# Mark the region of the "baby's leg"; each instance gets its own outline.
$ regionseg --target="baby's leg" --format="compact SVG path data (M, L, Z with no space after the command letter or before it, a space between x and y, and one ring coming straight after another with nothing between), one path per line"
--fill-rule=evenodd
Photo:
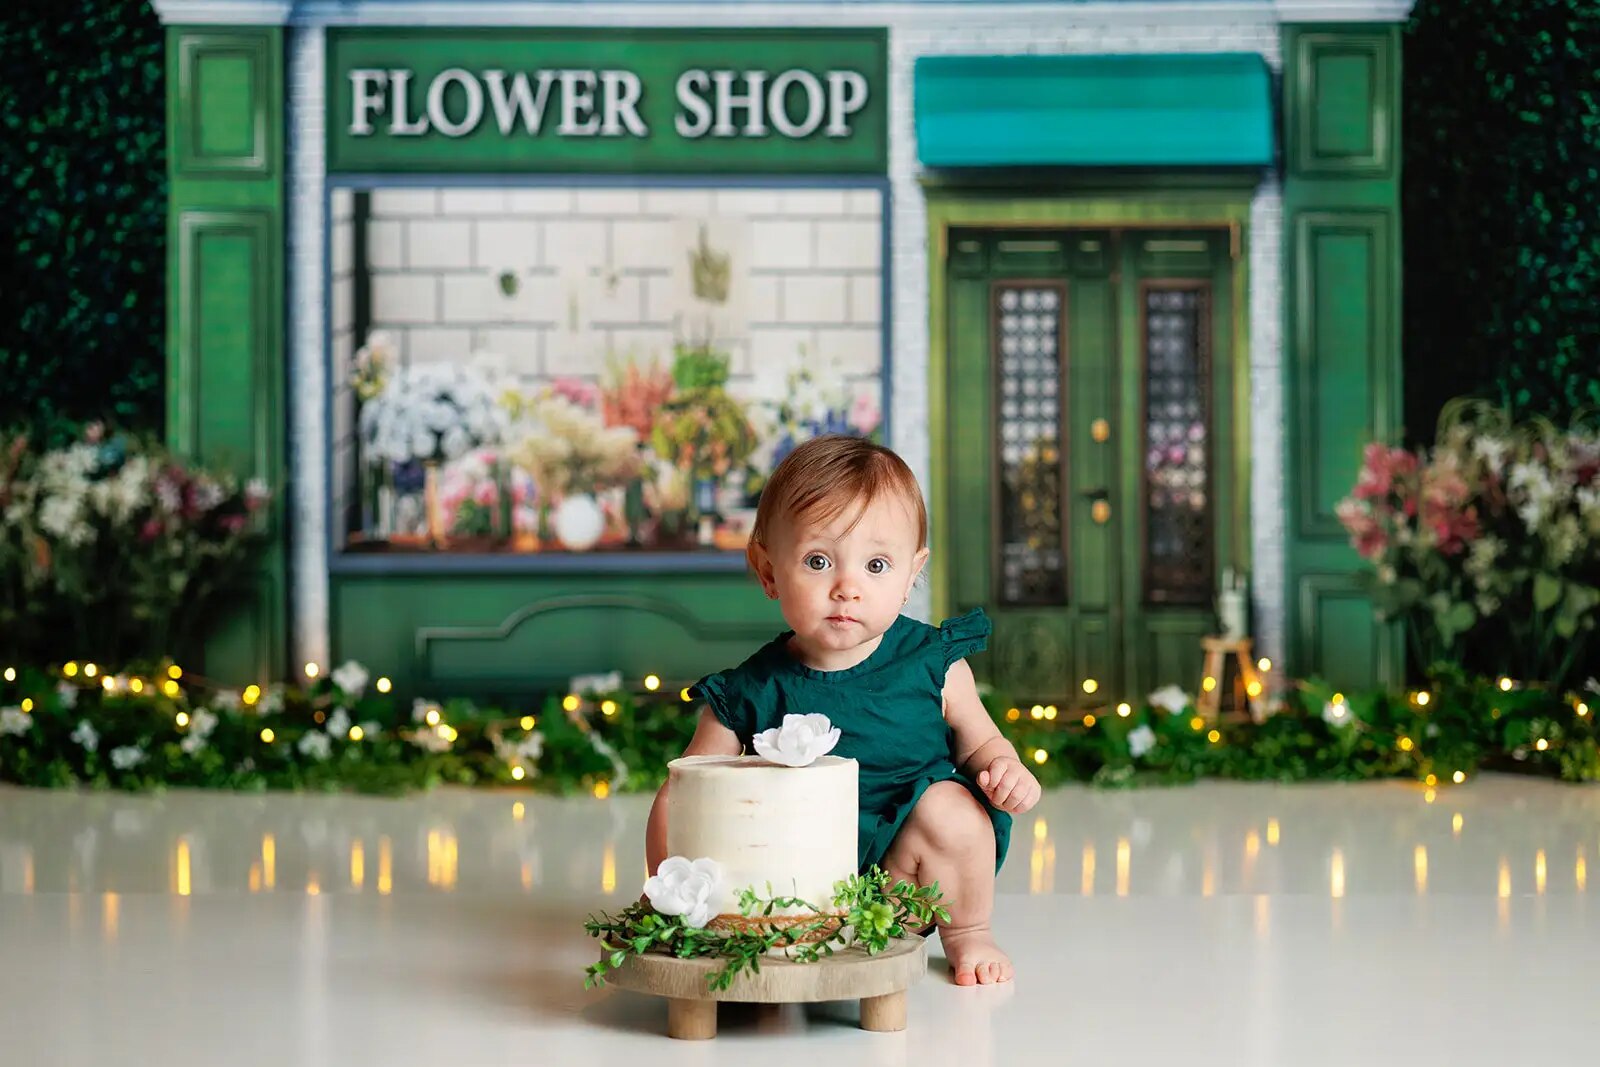
M884 865L893 877L924 886L938 881L952 920L939 926L953 980L960 985L988 984L1012 980L1012 964L994 942L990 927L994 896L995 840L992 822L980 802L959 782L947 781L931 785L919 800L885 857Z

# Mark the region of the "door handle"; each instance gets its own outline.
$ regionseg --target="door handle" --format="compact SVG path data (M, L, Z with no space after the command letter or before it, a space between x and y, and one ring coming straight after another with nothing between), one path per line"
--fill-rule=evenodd
M1091 517L1094 522L1102 525L1108 522L1111 516L1111 509L1108 490L1104 487L1081 491L1081 496L1091 501Z

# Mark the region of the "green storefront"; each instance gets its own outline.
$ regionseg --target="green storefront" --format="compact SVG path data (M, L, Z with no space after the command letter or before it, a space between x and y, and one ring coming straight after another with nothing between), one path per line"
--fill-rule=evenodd
M171 201L170 424L177 447L286 488L255 598L208 647L209 670L243 682L351 656L429 695L528 692L611 671L675 684L742 658L781 624L743 571L743 548L762 481L789 446L815 432L871 433L905 455L929 494L934 560L911 608L934 617L982 604L997 620L984 671L1021 699L1100 704L1199 679L1200 642L1239 595L1256 649L1296 676L1319 673L1351 685L1396 677L1402 666L1394 634L1374 622L1333 505L1353 484L1361 443L1396 429L1399 395L1398 25L1407 3L1174 2L1079 4L707 5L693 16L657 3L157 2L169 29Z

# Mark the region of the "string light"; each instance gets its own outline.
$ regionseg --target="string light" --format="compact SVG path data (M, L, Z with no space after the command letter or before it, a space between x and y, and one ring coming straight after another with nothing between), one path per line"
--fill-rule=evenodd
M167 673L170 679L174 681L181 679L183 672L181 668L177 664L169 665Z
M562 700L562 708L569 713L577 711L581 704L580 698L575 694L569 694Z
M592 791L594 796L599 799L606 799L610 794L610 786L608 782L604 781L600 781L595 784Z
M519 781L523 780L526 773L523 767L519 766L514 766L511 771L511 775L514 780Z
M353 725L350 729L348 734L350 741L361 741L365 736L363 727L359 725Z
M1270 672L1272 669L1272 662L1269 658L1263 657L1258 660L1258 669L1263 672Z
M1044 716L1046 720L1051 721L1055 720L1058 714L1058 710L1056 706L1052 705L1047 705L1044 710Z
M682 702L687 703L691 702L692 698L689 687L684 687L680 692L680 698Z
M1042 720L1044 716L1044 706L1035 703L1030 710L1031 717L1035 720Z
M1205 728L1205 721L1201 716L1195 715L1190 721L1191 728L1197 732Z
M439 725L441 720L440 711L436 708L429 708L426 713L425 720L430 727L435 727Z
M25 713L31 713L35 706L34 701L30 698L24 698L21 703L21 710Z
M1118 704L1116 710L1119 717L1128 718L1131 714L1131 707L1128 703L1124 702Z
M1514 682L1508 677L1502 676L1498 681L1499 688L1504 692L1508 692L1513 688Z
M79 665L75 662L70 661L63 666L63 673L67 678L75 677L79 671Z
M307 662L304 667L304 673L308 679L313 679L317 678L320 672L319 666L314 662Z
M1082 686L1083 691L1087 694L1093 694L1098 690L1099 686L1097 680L1090 678L1083 681Z
M387 677L380 677L376 683L376 689L381 693L388 694L392 689L392 681Z
M662 683L660 677L654 674L649 674L644 680L645 688L649 691L653 692L659 689Z
M1008 710L1006 714L1007 721L1014 722L1018 721L1020 717L1020 709L1013 707Z
M616 715L617 707L615 701L607 700L602 703L601 709L603 714L608 717Z
M1537 750L1542 752L1547 750L1549 747L1549 741L1545 738L1539 738L1536 742L1535 746Z
M1097 718L1094 714L1090 713L1084 716L1083 721L1085 728L1093 728L1097 722Z
M1436 775L1430 773L1425 778L1425 785L1429 787L1434 787L1439 783Z
M1419 691L1416 695L1416 703L1421 707L1426 707L1429 703L1431 699L1431 694L1427 691Z
M4 674L5 680L8 682L14 682L16 679L16 671L14 667L6 667Z
M169 697L175 698L181 693L181 688L178 682L171 679L169 679L162 684L162 692Z
M248 705L253 705L257 703L261 696L261 690L259 686L252 684L245 689L242 695L243 702Z
M534 716L530 715L526 715L521 718L520 723L521 728L525 731L530 731L536 726L536 720Z
M454 742L459 736L457 731L449 725L441 722L435 729L438 736L450 742Z
M104 676L102 679L102 687L107 692L111 692L115 690L116 684L114 679L110 676Z
M1332 703L1337 706L1344 704L1345 698L1342 692L1336 692L1332 695L1331 702Z
M1457 770L1452 776L1452 780L1457 784L1461 784L1465 782L1467 776L1463 771Z
M1579 717L1584 717L1588 715L1589 711L1589 707L1586 702L1580 702L1576 705L1576 712Z
M144 686L143 680L135 678L130 681L129 686L132 692L136 694L142 693Z
M98 672L98 666L91 662L85 665L84 670L85 677L93 678Z
M180 711L175 715L176 723L179 728L188 727L190 720L189 715L185 712Z
M1411 752L1414 748L1414 742L1408 736L1400 736L1398 746L1403 752Z
M1033 754L1033 758L1036 763L1041 765L1048 761L1048 753L1042 749L1036 749Z
M1221 735L1219 731L1214 728L1207 733L1208 740L1212 743L1219 743L1221 739Z
M1214 690L1217 685L1217 681L1215 677L1209 675L1204 677L1202 684L1203 690L1208 693Z
M263 728L260 733L260 738L264 743L269 744L273 743L275 736L274 731L270 728Z
M1262 687L1259 681L1252 680L1247 686L1247 693L1252 698L1258 697L1262 691Z

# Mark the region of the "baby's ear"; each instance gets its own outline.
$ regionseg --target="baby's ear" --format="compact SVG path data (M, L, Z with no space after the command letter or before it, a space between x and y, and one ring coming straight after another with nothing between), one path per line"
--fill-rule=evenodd
M747 562L761 584L769 599L776 599L772 563L763 545L751 539L747 546Z

